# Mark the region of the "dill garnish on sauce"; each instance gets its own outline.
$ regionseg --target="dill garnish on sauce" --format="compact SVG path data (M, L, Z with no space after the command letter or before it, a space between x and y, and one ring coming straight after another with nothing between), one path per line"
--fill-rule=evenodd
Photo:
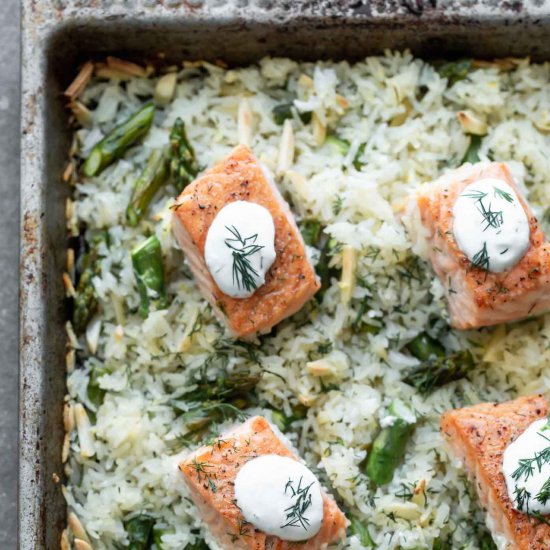
M255 290L258 286L256 280L259 275L250 262L249 257L259 252L265 246L255 244L258 236L257 233L244 239L238 230L235 226L226 226L226 229L234 236L224 240L225 244L232 250L233 262L233 281L239 289L243 288L248 291Z
M312 497L310 491L311 487L315 484L313 482L303 488L302 486L303 477L300 477L297 488L294 488L295 481L289 479L285 486L285 494L292 492L291 498L295 500L292 505L285 510L286 516L286 523L281 526L281 528L288 527L295 527L300 526L307 531L310 521L304 514L312 504Z

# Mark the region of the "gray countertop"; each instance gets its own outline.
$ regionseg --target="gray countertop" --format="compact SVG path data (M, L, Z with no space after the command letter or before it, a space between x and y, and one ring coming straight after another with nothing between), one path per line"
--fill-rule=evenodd
M0 5L0 202L2 208L0 219L0 428L0 448L2 452L0 463L0 549L16 549L17 535L17 460L18 398L18 285L19 225L19 121L20 103L19 83L20 75L19 52L19 0L1 0Z

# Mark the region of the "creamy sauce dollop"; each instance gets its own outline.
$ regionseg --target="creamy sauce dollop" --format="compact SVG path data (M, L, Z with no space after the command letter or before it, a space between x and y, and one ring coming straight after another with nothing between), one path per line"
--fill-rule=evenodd
M513 267L524 256L530 245L530 230L528 218L516 193L507 182L494 178L485 178L468 185L457 198L453 208L453 232L456 243L460 249L476 267L493 272L503 272Z
M221 291L234 298L247 298L253 295L257 288L265 284L265 276L275 259L276 255L274 242L275 236L275 226L270 212L261 205L247 201L236 201L228 204L219 211L208 230L205 246L205 261L208 269Z
M546 418L534 422L513 442L507 447L504 453L502 470L504 475L509 496L516 510L526 513L550 514L550 421Z
M249 461L239 471L235 480L235 493L236 503L246 520L259 530L287 541L303 541L316 535L321 527L323 519L323 501L320 484L316 477L306 466L294 459L277 455L264 455Z

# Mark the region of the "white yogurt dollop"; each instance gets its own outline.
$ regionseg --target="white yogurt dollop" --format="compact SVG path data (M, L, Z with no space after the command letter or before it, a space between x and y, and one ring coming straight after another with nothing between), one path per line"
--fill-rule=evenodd
M546 418L534 422L513 442L508 446L504 453L502 470L505 478L509 496L516 510L526 513L550 514L550 427L549 422Z
M291 458L277 455L264 455L247 462L239 471L235 480L235 492L236 502L246 520L259 530L287 541L303 541L316 535L321 527L323 519L323 501L319 482L314 474L303 464Z
M205 261L209 271L222 292L234 298L247 298L253 295L257 288L265 284L265 276L275 259L276 255L274 243L275 237L275 226L270 212L261 205L246 201L234 201L220 210L209 228L205 245Z
M507 182L494 178L485 178L468 185L457 198L453 208L453 234L459 248L475 266L493 272L503 272L513 267L524 256L530 245L530 230L528 218L515 192Z

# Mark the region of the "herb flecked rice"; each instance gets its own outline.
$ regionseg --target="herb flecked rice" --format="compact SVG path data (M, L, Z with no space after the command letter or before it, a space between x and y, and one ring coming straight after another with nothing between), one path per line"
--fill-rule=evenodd
M71 343L76 349L76 366L69 360L66 424L70 443L65 490L75 536L80 521L94 549L127 547L140 517L154 525L154 548L181 549L203 539L200 520L177 469L178 460L199 438L189 441L189 410L201 405L187 397L198 390L192 383L237 372L252 376L249 393L222 410L215 419L230 422L258 412L283 422L285 433L347 513L368 528L376 549L489 548L482 514L464 476L451 464L438 431L440 414L449 408L550 390L550 316L477 331L449 331L442 286L414 253L397 213L409 192L461 164L471 140L456 114L465 110L488 125L478 153L480 159L507 161L544 226L544 205L550 204L550 65L514 59L505 63L466 63L466 71L429 64L406 53L388 53L352 65L346 62L297 63L288 59L265 59L252 66L231 70L207 63L186 63L178 73L174 100L159 108L147 137L95 178L73 174L73 201L69 205L69 228L73 237L84 227L88 241L98 229L108 233L98 247L93 284L99 307L85 334ZM129 227L125 215L132 188L152 150L164 146L177 116L183 119L201 168L213 165L244 140L273 172L302 229L318 222L332 239L328 255L311 245L308 249L319 270L330 266L331 282L321 298L313 299L303 310L257 340L242 344L229 339L201 296L171 231L171 206L177 191L169 184L158 193L139 226ZM159 74L123 79L96 74L81 96L79 118L87 124L76 131L75 159L83 159L106 133L153 98ZM419 363L403 346L425 330L442 341L447 351L470 350L476 365L466 378L423 393L402 380ZM396 397L411 406L418 424L390 484L375 489L365 475L365 457L381 426L391 422L388 406ZM154 232L160 240L167 277L168 309L152 310L145 320L138 314L140 300L131 262L130 250ZM292 144L272 109L292 101L293 161ZM348 536L347 548L363 548L369 537ZM353 268L341 270L345 255ZM203 436L218 432L219 424Z

